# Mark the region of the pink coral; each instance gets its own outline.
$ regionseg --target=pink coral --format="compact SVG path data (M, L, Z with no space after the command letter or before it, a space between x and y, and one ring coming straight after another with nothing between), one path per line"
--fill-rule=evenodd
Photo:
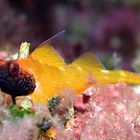
M139 115L140 109L140 95L134 93L133 89L124 84L117 84L113 85L108 85L91 87L93 88L89 90L84 94L90 95L91 93L91 95L88 102L84 103L81 99L81 98L75 102L75 114L73 119L73 123L68 123L67 128L68 129L64 130L63 137L67 134L67 139L69 139L74 136L76 138L74 139L87 140L96 139L100 140L113 139L123 139L125 140L140 139L140 119ZM83 96L84 100L85 96Z
M46 106L40 105L35 104L34 107L36 112L34 117L25 116L19 119L13 119L15 120L9 118L9 109L5 106L0 106L0 140L6 139L7 140L12 140L16 139L25 140L33 139L36 140L45 139L45 136L39 133L39 129L37 124L41 124L43 118L45 118L51 122L51 126L55 129L56 133L54 134L57 140L92 140L96 139L101 140L110 140L114 139L121 140L133 140L131 139L140 140L140 94L136 94L132 87L122 83L116 84L109 84L100 86L96 85L92 87L87 90L81 95L76 95L73 90L64 90L59 99L59 104L56 104L55 111L55 115L51 116ZM46 127L50 126L48 125L46 120Z
M6 120L3 122L3 126L0 130L0 140L17 140L15 139L20 140L26 140L33 139L34 136L34 138L36 137L37 129L35 127L33 119L29 118L25 118L21 120L18 120L14 121L16 120L10 121L12 120Z

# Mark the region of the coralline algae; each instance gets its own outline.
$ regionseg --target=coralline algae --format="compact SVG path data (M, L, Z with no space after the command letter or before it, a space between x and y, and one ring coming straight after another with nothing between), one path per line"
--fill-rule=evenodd
M76 95L73 90L65 90L62 92L61 99L54 109L55 109L55 113L52 117L47 107L48 106L32 104L35 114L33 117L26 115L22 118L14 119L14 120L10 118L9 102L7 102L8 98L1 93L2 100L6 98L5 103L1 101L0 112L0 140L6 139L7 140L14 140L18 138L22 140L36 140L45 139L50 140L52 135L52 138L58 140L111 140L115 139L120 140L133 140L131 139L139 140L140 138L140 95L135 93L132 87L126 85L126 84L121 83L119 84L109 84L100 86L96 85L92 87L87 90L81 95ZM50 131L47 126L46 134L41 135L38 125L44 117L50 120L52 125L49 126L54 129Z

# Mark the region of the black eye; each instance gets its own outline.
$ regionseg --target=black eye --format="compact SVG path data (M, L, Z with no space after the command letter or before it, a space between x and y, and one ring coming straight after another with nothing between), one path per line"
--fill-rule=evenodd
M17 73L18 75L19 69L19 68L18 64L14 63L11 63L9 66L9 70L10 74L12 74L14 77Z

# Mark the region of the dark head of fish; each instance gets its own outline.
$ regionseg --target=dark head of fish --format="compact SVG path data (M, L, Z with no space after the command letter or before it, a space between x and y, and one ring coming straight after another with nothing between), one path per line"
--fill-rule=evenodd
M34 90L36 86L35 83L35 79L33 75L21 69L19 65L15 62L17 61L9 60L11 61L6 61L0 60L0 87L1 91L5 92L6 93L11 95L14 103L15 101L15 97L18 96L28 95L32 93Z

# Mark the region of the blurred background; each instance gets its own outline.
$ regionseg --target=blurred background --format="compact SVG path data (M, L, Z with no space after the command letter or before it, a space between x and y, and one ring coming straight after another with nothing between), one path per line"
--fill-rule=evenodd
M4 59L15 53L18 49L21 43L25 41L31 43L31 52L40 44L54 35L63 30L67 31L63 34L65 35L53 40L55 48L58 50L61 55L65 58L66 62L70 62L83 53L91 50L108 69L121 68L135 71L140 72L140 5L140 0L73 0L0 0L0 57Z

